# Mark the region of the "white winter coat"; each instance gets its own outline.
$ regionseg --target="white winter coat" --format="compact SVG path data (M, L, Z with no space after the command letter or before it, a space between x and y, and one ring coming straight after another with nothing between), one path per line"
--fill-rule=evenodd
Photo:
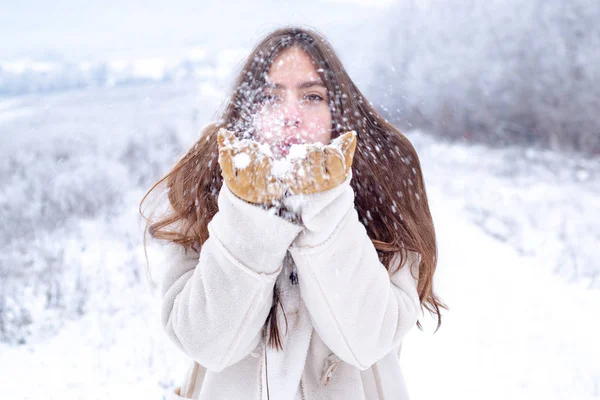
M343 184L331 190L308 196L295 196L286 200L286 205L297 210L302 217L303 225L295 224L269 211L243 201L223 185L218 197L219 210L208 225L209 237L198 253L173 246L168 249L168 266L161 284L162 304L162 321L167 335L184 353L202 366L192 398L204 400L252 399L291 400L295 399L394 400L409 399L399 361L400 346L404 335L416 324L420 309L417 285L419 254L408 251L405 265L391 276L380 261L354 206L354 192L350 184L351 174ZM287 334L284 317L279 306L278 323L285 350L279 351L265 345L262 331L272 303L274 285L277 280L288 324ZM178 387L170 390L168 399L181 399ZM297 270L298 284L294 284L288 276Z

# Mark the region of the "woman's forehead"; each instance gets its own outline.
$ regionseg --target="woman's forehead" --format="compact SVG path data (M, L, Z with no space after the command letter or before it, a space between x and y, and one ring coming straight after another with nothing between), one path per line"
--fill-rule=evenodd
M285 50L275 58L268 72L267 79L267 83L273 84L278 83L284 86L292 86L296 87L300 82L316 82L321 81L319 74L315 65L311 57L306 54L303 50L296 48L291 48Z

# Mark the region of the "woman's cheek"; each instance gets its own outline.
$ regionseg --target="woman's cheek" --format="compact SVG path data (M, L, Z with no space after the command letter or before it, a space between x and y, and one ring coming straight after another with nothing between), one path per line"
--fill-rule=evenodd
M320 142L327 145L330 141L331 133L331 118L322 117L320 118L316 118L311 121L307 124L307 130L309 133L311 142Z

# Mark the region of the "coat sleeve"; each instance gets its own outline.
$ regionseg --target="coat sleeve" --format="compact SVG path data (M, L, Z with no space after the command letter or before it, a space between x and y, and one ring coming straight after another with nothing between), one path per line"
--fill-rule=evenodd
M302 214L306 228L293 243L290 252L298 268L301 295L308 309L315 329L326 345L344 361L362 370L366 369L401 344L403 337L417 321L420 305L417 289L418 268L421 256L415 252L406 251L404 266L400 268L391 268L395 273L391 276L379 259L375 248L358 218L358 214L354 207L354 193L348 181L340 188L309 201ZM400 259L397 254L392 261L397 265Z
M192 250L185 252L182 246L169 245L166 255L168 267L161 281L162 308L161 319L168 337L187 355L210 370L220 371L244 358L259 344L262 329L271 306L273 286L282 266L283 259L290 244L301 230L301 226L287 221L271 212L246 202L234 195L224 184L218 198L219 210L208 224L209 237L203 245L199 253Z

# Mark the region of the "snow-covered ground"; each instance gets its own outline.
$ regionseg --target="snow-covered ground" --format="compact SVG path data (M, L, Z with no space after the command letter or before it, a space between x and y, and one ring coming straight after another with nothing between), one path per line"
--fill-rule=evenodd
M0 394L6 399L50 399L161 398L164 389L180 382L188 362L164 336L159 323L159 300L147 284L138 203L148 185L171 165L193 141L200 126L211 119L222 92L208 84L166 83L150 86L90 89L86 91L19 97L0 101L0 137L2 141L0 209L5 210L2 266L44 275L49 260L59 260L62 269L53 270L61 280L80 283L88 297L79 298L76 284L64 286L61 299L76 302L46 312L34 287L13 288L17 297L29 303L34 322L24 334L27 345L0 345ZM451 306L439 331L433 335L433 320L424 317L425 333L413 328L403 347L402 364L414 399L447 398L478 399L590 399L600 397L600 354L598 318L600 303L598 251L599 247L600 168L596 162L539 152L440 143L420 132L408 133L420 155L438 235L440 260L435 290ZM155 281L161 274L159 262L150 265ZM157 248L149 246L150 260L157 260Z
M437 277L437 289L451 308L438 332L432 335L430 328L424 332L414 329L405 338L402 361L411 391L415 399L450 398L473 399L590 399L600 397L600 353L598 316L600 311L600 291L593 289L584 281L568 283L549 268L557 259L548 264L533 257L521 255L517 249L481 230L464 211L465 199L450 196L439 188L434 179L430 179L430 192L440 247L440 268ZM529 237L543 236L544 232L528 232Z

